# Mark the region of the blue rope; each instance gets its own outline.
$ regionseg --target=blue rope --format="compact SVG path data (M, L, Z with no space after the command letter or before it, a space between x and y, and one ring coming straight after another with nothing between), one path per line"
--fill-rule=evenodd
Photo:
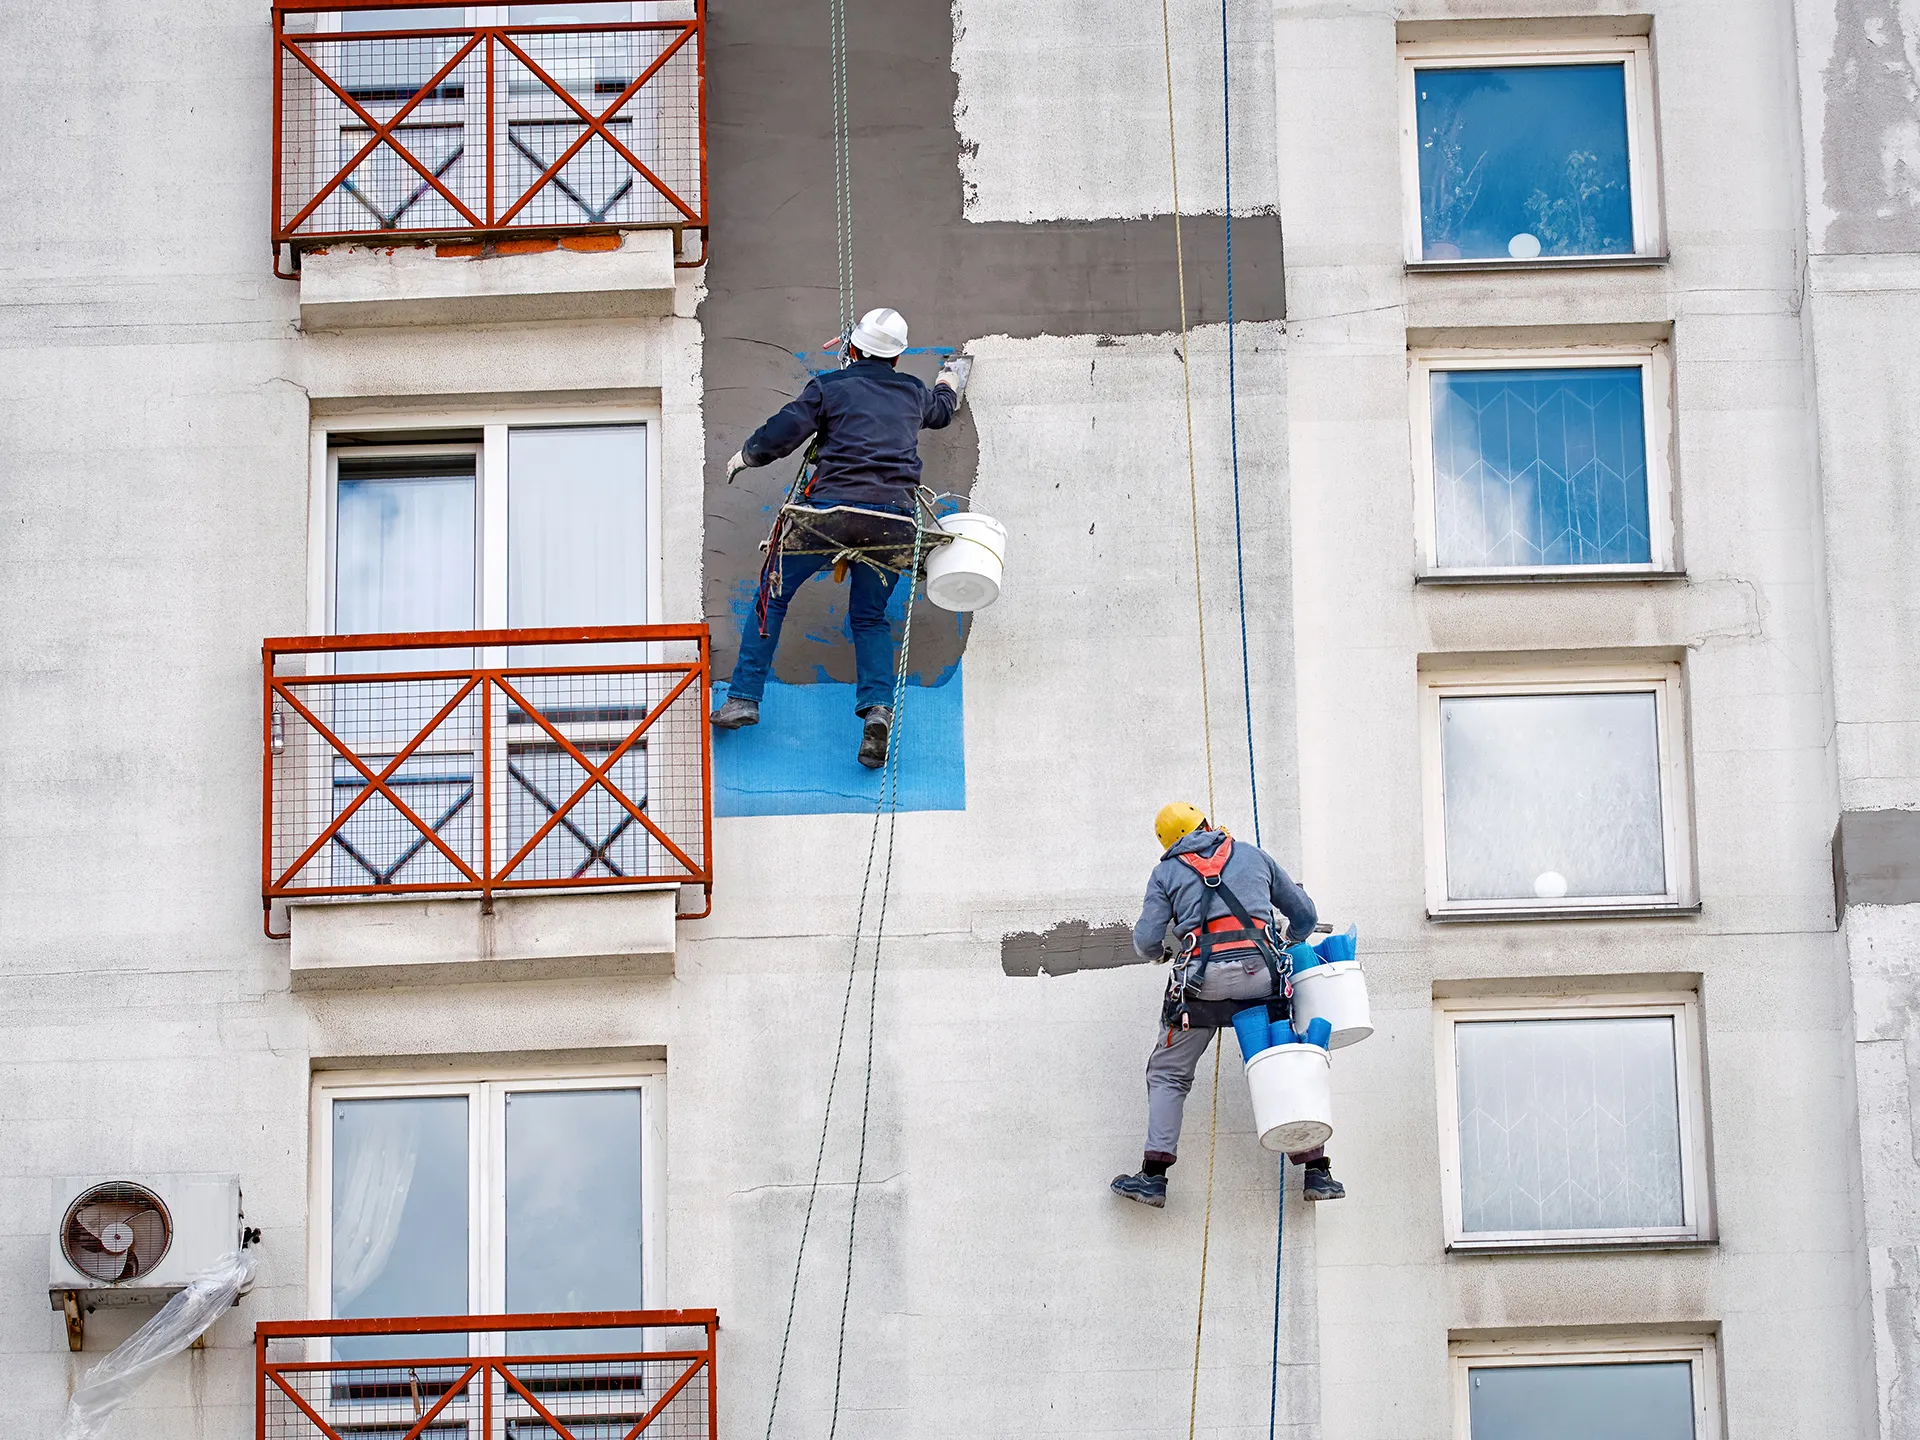
M1237 384L1234 335L1233 216L1231 189L1231 121L1230 72L1228 60L1228 0L1222 0L1223 141L1225 152L1226 319L1229 378L1229 414L1237 579L1243 671L1243 691L1248 747L1250 793L1256 847L1261 844L1261 832L1251 695L1237 423Z
M1229 0L1221 0L1222 29L1223 127L1225 189L1226 309L1229 386L1229 409L1236 559L1243 672L1243 692L1248 748L1250 794L1256 847L1261 844L1261 833L1252 707L1237 426L1237 381L1235 357L1233 250L1233 212L1231 188L1231 87L1229 33ZM1277 1425L1280 1331L1283 1291L1284 1216L1287 1182L1287 1162L1284 1156L1279 1161L1268 1440L1275 1440Z

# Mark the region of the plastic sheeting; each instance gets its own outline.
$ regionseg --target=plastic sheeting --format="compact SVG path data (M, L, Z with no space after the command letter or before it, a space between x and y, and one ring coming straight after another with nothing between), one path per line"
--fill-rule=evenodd
M146 1324L89 1370L71 1398L60 1440L92 1440L102 1434L112 1415L166 1362L185 1350L231 1307L253 1280L255 1265L250 1250L233 1252L194 1278Z

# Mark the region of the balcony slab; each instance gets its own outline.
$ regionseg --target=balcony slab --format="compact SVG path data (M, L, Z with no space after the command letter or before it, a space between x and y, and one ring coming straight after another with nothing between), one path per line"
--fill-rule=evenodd
M294 989L351 988L396 984L440 984L582 977L611 974L672 975L679 886L666 886L606 893L496 896L489 914L478 899L372 899L300 901L289 906L291 980Z
M624 232L617 249L580 251L560 247L531 253L487 253L477 245L456 247L482 253L451 255L452 245L338 245L304 254L300 272L300 315L303 330L332 331L377 327L486 324L554 320L662 317L673 313L676 282L671 230Z

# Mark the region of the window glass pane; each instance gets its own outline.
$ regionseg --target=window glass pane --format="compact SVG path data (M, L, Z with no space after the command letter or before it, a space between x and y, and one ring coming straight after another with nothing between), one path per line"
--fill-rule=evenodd
M514 429L509 438L508 561L508 624L517 627L646 623L647 584L645 426Z
M474 622L474 463L471 455L396 461L340 461L336 530L336 632L346 634L468 629Z
M1448 898L1466 901L1665 895L1666 884L1656 697L1651 691L1608 694L1533 695L1443 698L1441 705L1444 835Z
M513 5L509 7L509 24L520 25L594 24L626 22L634 18L632 0L576 0L576 3L536 4Z
M1430 386L1437 551L1440 567L1593 565L1649 563L1651 556L1641 368L1633 367L1431 372Z
M336 1100L332 1106L331 1285L333 1317L350 1318L460 1314L468 1311L468 1122L466 1097ZM342 1337L334 1342L338 1359L465 1354L466 1336Z
M1464 1232L1597 1231L1684 1225L1674 1021L1664 1017L1462 1022L1455 1026L1460 1134L1462 1224Z
M634 1309L643 1306L644 1213L641 1166L642 1096L637 1088L569 1091L519 1091L506 1096L506 1301L510 1313ZM638 1347L638 1332L588 1332L509 1337L515 1349L586 1352Z
M1424 258L1435 260L1633 253L1633 238L1624 64L1614 63L1417 69L1414 77Z
M1469 1369L1470 1440L1695 1440L1691 1364L1676 1362L1481 1367Z

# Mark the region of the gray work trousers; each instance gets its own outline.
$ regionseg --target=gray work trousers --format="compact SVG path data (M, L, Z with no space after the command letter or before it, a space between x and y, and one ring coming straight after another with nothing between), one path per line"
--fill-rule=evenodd
M1147 1060L1148 1120L1145 1157L1170 1162L1176 1157L1186 1101L1199 1064L1217 1032L1212 1028L1171 1029L1163 1024L1157 1028L1155 1045ZM1273 993L1271 977L1263 961L1256 957L1247 963L1213 962L1199 986L1199 998L1210 1000L1245 999L1252 1002L1268 999ZM1296 1164L1323 1157L1323 1148L1288 1157Z

